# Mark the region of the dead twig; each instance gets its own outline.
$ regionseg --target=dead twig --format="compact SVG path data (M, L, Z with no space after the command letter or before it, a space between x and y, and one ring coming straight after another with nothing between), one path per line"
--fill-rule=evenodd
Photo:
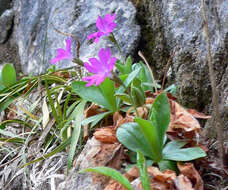
M167 65L166 65L163 78L161 90L165 89L164 88L165 83L165 79L166 79L169 68L172 62L173 56L174 58L175 52L176 51L174 48L174 50L170 56L168 60Z
M154 78L154 76L151 68L148 63L146 59L142 53L143 52L139 51L138 54L144 61L146 64L150 72L153 82L155 90L156 94L157 93L157 89L156 82Z
M72 34L63 32L57 29L53 24L52 22L51 24L55 31L65 36L69 36L76 40L77 44L76 55L77 58L79 58L80 42L77 36L76 36Z

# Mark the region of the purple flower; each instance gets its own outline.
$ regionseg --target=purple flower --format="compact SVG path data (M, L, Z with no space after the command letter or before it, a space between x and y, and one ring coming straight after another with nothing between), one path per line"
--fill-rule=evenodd
M66 49L62 49L62 48L57 49L57 54L55 58L51 59L51 64L54 64L59 61L64 59L68 59L72 60L73 58L72 54L71 53L71 48L72 38L69 38L65 40L66 42Z
M98 55L99 57L99 59L95 58L90 58L89 61L91 63L85 62L84 64L85 68L90 72L95 74L94 75L86 77L85 77L81 80L86 81L87 81L86 87L88 87L94 84L97 86L102 83L105 79L107 77L111 77L112 75L111 71L113 69L117 59L116 57L111 57L111 50L108 48L104 49L103 47L102 50L101 48Z
M106 36L110 34L114 29L116 27L116 23L112 22L115 20L116 14L110 15L112 14L108 14L103 17L105 18L98 17L96 22L96 26L99 31L91 34L87 36L88 40L89 40L93 38L95 38L95 42L96 44L99 40L101 36Z

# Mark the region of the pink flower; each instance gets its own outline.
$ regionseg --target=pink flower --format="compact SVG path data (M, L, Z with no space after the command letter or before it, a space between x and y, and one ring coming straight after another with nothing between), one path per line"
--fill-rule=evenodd
M96 26L99 31L91 34L87 36L88 40L89 40L93 38L95 38L95 42L96 44L99 40L101 36L106 36L110 34L114 29L116 27L116 23L112 22L115 20L115 16L117 16L115 14L111 15L112 14L108 14L103 17L105 18L98 17L96 22Z
M61 60L66 59L72 60L73 58L72 54L71 53L71 48L72 38L69 38L65 40L66 42L66 49L62 49L62 48L57 49L57 54L55 58L51 59L51 64L55 64L57 62Z
M85 62L84 65L87 70L92 73L94 73L94 75L86 77L85 77L81 80L86 81L87 81L86 87L88 87L94 84L97 86L102 83L105 79L107 77L111 77L112 75L111 71L112 71L116 62L117 58L113 57L111 57L111 50L108 48L104 49L103 47L99 52L98 57L99 55L99 59L95 58L90 58L89 61L90 63Z

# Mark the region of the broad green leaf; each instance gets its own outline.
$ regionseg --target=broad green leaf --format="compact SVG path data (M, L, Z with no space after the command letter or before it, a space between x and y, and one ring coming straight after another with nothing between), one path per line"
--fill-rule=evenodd
M139 169L140 174L140 178L142 185L143 189L146 190L151 190L150 185L150 181L147 170L147 166L146 161L143 155L140 151L137 151L137 165Z
M165 153L163 155L163 159L171 160L176 161L189 161L193 160L203 157L207 156L206 155L206 154L202 149L198 147L193 147L195 148L191 148L175 149L171 149Z
M102 113L89 117L82 121L82 125L89 125L87 124L91 123L90 127L92 128L93 127L101 120L112 112L109 111L107 112Z
M157 133L157 130L153 123L151 121L142 119L140 118L134 118L135 122L137 122L140 127L143 134L146 139L150 145L151 149L153 153L153 157L155 162L159 162L162 158L162 147L160 145L160 141L159 137Z
M86 83L81 81L76 81L72 83L72 87L74 92L84 99L98 104L113 112L117 111L116 99L114 96L114 83L110 79L106 78L104 82L100 85L99 86L95 86L85 87Z
M73 131L71 141L69 153L68 160L67 168L69 172L70 167L71 169L73 159L74 157L76 148L81 131L81 123L83 118L84 110L84 109L86 102L85 100L81 100L83 101L79 103L76 108L77 111L74 120L75 118L75 120L73 124Z
M163 160L158 163L159 167L160 170L163 171L168 170L166 169L172 170L177 172L178 170L176 164L176 162L169 160Z
M2 80L2 82L4 85L5 86L10 86L16 82L16 72L14 66L11 64L7 64L9 63L5 64L2 70L1 76Z
M94 172L104 175L111 177L114 181L115 180L125 187L128 190L133 190L133 189L130 183L126 177L125 177L119 172L114 169L106 167L96 167L92 168L89 168L79 171L81 173L90 172Z
M174 140L169 142L168 142L163 149L163 154L167 154L169 151L176 150L181 148L188 143L185 141L178 141Z
M119 141L120 142L129 149L135 152L138 150L139 150L145 155L151 158L151 159L155 158L153 156L153 151L151 147L149 142L146 139L139 125L136 123L130 122L132 123L126 123L122 125L117 129L117 133L116 134Z
M152 122L154 127L156 128L160 146L161 148L163 147L164 137L170 121L170 108L168 100L166 93L160 93L156 98L153 104L152 105L150 112L150 116L149 117Z

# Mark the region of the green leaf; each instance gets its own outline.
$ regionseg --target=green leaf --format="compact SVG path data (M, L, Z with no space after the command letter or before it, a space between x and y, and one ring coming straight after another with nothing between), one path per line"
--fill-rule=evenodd
M84 126L89 124L90 123L91 123L90 127L92 128L93 127L101 120L112 112L109 111L107 112L102 113L89 117L82 121L82 125L84 125Z
M156 98L153 104L152 105L150 112L150 116L149 117L152 122L154 127L156 128L160 146L162 148L164 140L164 137L170 121L170 108L168 100L166 93L160 93Z
M124 86L120 86L118 90L117 91L117 95L119 93L123 93L126 89L137 76L139 73L141 69L142 68L139 68L131 72L128 76L124 81Z
M150 186L150 182L147 170L147 167L145 159L143 155L140 151L137 151L137 165L139 169L140 174L140 178L142 185L143 189L146 190L151 190Z
M139 125L136 123L130 122L132 123L126 123L122 125L117 129L117 133L116 134L119 141L120 142L129 149L135 152L138 150L139 150L145 155L153 159L153 151L149 143L146 139Z
M2 70L1 77L2 79L2 83L5 85L3 86L9 86L15 83L16 83L16 72L13 65L11 64L7 64L9 63L5 64Z
M141 129L144 136L148 142L150 146L153 153L153 157L155 162L157 163L158 162L162 159L162 147L160 145L160 141L159 136L158 136L156 127L153 124L153 122L139 118L134 118L135 122L137 122Z
M80 81L76 81L72 83L72 87L74 92L84 99L98 104L113 112L117 111L117 108L116 99L114 95L114 83L110 79L106 78L104 82L100 85L98 86L94 86L86 87L85 84L87 83Z
M52 151L51 152L44 155L40 157L39 158L25 164L20 167L25 167L31 164L36 163L43 160L48 158L56 154L57 153L61 152L62 150L66 148L66 146L70 144L71 140L71 138L69 138L66 140Z
M188 143L185 141L178 141L174 140L169 142L168 142L163 149L163 154L167 154L168 152L172 150L176 150L181 148Z
M145 95L143 90L132 85L131 88L131 95L133 102L134 106L139 107L145 104Z
M83 100L83 101L79 103L75 109L77 110L77 114L75 116L75 120L73 124L73 131L71 141L69 153L68 160L67 168L69 172L70 167L71 169L73 159L74 157L76 148L81 131L81 124L83 116L85 104L86 104L86 101Z
M117 93L114 95L123 101L127 103L132 104L131 99L129 95L125 93Z
M45 80L45 84L47 95L48 100L51 107L52 113L57 123L60 123L61 122L59 117L57 113L57 109L55 107L53 99L51 96L51 92L50 92L47 80Z
M171 160L176 161L189 161L193 160L203 157L207 156L206 155L206 154L202 149L198 147L193 147L195 148L191 148L175 149L171 149L167 152L163 153L163 159Z
M114 169L106 167L96 167L92 168L89 168L79 171L81 173L90 172L94 172L105 175L110 177L114 180L115 180L125 187L128 190L133 190L133 189L130 183L126 177L125 177L119 172Z
M178 170L176 164L176 162L169 160L163 160L158 163L160 171L161 169L161 171L168 170L166 169L172 170L177 172Z

